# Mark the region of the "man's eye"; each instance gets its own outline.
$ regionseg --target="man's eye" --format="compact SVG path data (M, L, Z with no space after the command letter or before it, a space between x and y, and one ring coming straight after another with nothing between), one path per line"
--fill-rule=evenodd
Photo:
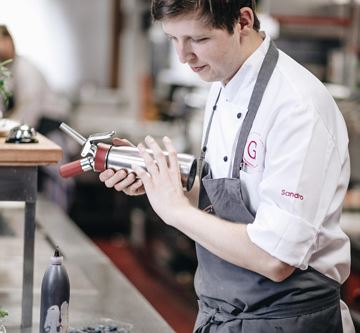
M204 42L208 40L208 38L196 38L198 39L193 38L192 41L196 43L199 43Z

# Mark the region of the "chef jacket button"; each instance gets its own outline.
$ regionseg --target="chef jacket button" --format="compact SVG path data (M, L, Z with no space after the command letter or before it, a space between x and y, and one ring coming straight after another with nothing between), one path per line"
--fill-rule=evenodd
M238 113L237 116L238 119L240 119L242 115L242 113Z
M227 162L228 158L227 156L224 156L223 160L226 162Z
M213 107L213 111L215 111L217 109L217 105L214 105Z
M203 152L206 152L207 148L206 146L203 146L202 149Z

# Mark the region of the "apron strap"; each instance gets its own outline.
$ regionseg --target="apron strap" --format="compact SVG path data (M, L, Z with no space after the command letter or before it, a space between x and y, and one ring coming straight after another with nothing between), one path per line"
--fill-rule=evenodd
M221 94L222 88L220 88L220 89L215 102L213 106L213 108L208 124L206 131L206 132L203 145L201 149L201 151L198 166L198 174L200 178L202 175L202 170L203 164L205 157L207 148L207 144L211 127L212 122L214 114L217 108L217 104L219 100Z
M274 43L270 40L270 45L263 62L258 75L253 92L252 93L248 107L248 111L245 118L242 126L238 134L238 142L236 148L236 153L234 159L232 177L237 179L239 176L239 169L241 170L243 163L243 156L246 143L256 115L261 102L262 98L275 67L279 56L279 52Z

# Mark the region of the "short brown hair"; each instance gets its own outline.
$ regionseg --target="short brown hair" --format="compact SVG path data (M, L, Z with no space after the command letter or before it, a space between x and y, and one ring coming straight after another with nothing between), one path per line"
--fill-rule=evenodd
M6 25L2 24L0 24L0 35L3 37L8 37L12 38L12 37Z
M225 29L230 33L233 33L234 26L240 19L240 8L247 7L251 8L254 13L254 30L259 31L260 27L260 23L255 13L256 4L256 0L152 0L151 11L153 20L157 21L182 15L192 12L198 12L201 19L214 28Z

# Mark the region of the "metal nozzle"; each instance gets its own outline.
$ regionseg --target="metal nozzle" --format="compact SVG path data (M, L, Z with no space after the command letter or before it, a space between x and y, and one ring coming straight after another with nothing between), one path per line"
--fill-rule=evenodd
M81 145L83 146L85 144L86 140L82 135L77 132L72 128L65 123L63 121L59 127L62 131L69 135L76 141Z
M54 257L60 257L60 253L59 248L60 247L56 246L54 254Z

